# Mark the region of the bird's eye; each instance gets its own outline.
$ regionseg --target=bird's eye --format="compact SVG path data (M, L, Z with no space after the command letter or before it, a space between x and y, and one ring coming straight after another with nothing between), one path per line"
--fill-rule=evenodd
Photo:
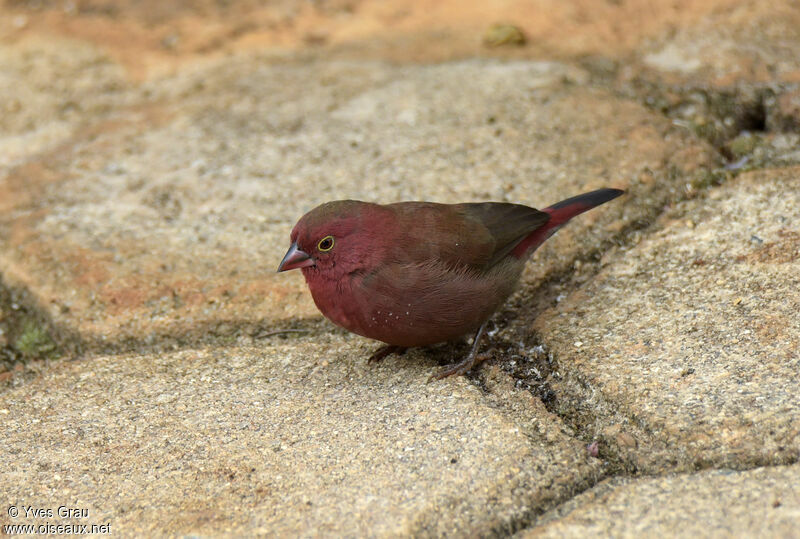
M334 245L334 238L329 235L320 240L317 247L319 251L324 252L330 251Z

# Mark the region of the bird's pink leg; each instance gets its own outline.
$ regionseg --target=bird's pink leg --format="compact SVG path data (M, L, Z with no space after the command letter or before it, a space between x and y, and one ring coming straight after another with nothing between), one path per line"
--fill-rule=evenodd
M441 379L453 375L466 373L474 366L485 358L478 355L477 353L481 339L485 330L488 321L483 323L477 331L469 354L461 361L457 363L451 364L431 375L428 381Z
M381 347L367 359L368 364L376 363L380 361L386 357L392 354L403 355L408 348L394 345L386 345Z

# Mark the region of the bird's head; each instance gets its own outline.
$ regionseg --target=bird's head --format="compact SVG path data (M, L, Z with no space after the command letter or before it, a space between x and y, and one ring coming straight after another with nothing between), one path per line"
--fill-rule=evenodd
M334 279L339 278L346 274L368 267L374 261L380 259L386 239L383 233L392 216L390 211L379 205L350 200L344 200L325 203L315 208L303 216L294 227L290 237L292 244L278 267L278 272L301 268L306 278L319 274Z

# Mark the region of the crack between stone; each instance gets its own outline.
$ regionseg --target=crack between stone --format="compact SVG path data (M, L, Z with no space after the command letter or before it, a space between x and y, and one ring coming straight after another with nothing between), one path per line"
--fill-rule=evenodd
M723 182L715 182L701 186L702 190L696 193L664 194L660 200L650 205L644 213L599 247L577 258L584 269L583 282L576 280L572 264L551 274L533 287L525 287L521 294L512 298L514 304L506 309L515 319L533 320L536 316L524 316L524 313L540 312L543 307L556 305L555 299L561 289L569 293L579 289L583 283L593 278L600 272L600 257L610 246L617 246L624 251L633 248L643 236L648 236L660 229L658 217L672 210L664 206L668 203L673 205L700 196L705 196L709 189ZM646 444L645 450L655 449L670 454L661 439L639 418L611 402L599 389L593 390L591 383L580 378L572 379L585 389L573 395L571 401L579 402L590 393L602 399L603 408L620 410L620 420L613 420L613 414L589 415L591 421L583 423L572 413L566 412L557 406L559 399L557 394L551 399L540 390L549 387L547 376L525 387L534 397L542 400L548 410L555 415L572 431L569 436L587 444L599 439L597 430L589 425L631 424L646 436L639 439ZM605 443L606 462L613 461L611 466L598 475L590 477L586 484L578 485L571 493L526 513L494 532L496 536L505 536L534 526L538 517L598 485L604 480L619 477L642 478L661 475L645 472L644 476L636 464L612 443ZM510 324L508 329L514 334L514 341L521 337L525 348L546 350L546 339L539 335L525 335L519 324ZM744 467L737 467L737 472L761 467L790 465L800 461L800 457L796 456L779 462L749 458ZM704 470L722 468L718 462L694 462L691 470L678 470L674 467L662 474L676 473L694 474ZM495 397L479 368L466 376L483 392ZM518 382L525 379L514 375L514 368L502 368L508 365L508 358L494 358L506 375ZM552 367L551 375L559 372L558 358L548 354ZM496 350L499 343L490 339L490 352ZM522 306L524 298L533 299L533 305ZM637 191L633 189L628 193L634 197ZM581 432L588 432L590 436L581 436ZM586 266L591 269L586 276Z

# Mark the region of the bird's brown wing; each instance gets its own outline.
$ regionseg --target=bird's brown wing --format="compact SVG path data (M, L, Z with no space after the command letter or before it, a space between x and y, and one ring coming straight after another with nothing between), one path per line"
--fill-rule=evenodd
M515 246L531 232L546 223L549 218L548 214L526 206L507 203L469 203L449 205L421 202L405 202L387 206L396 211L401 229L396 261L402 263L422 263L428 260L456 268L467 268L482 272L492 267L511 252Z
M527 206L507 203L488 202L490 203L466 203L456 205L467 217L481 223L487 229L494 240L494 247L489 260L484 264L487 269L493 266L505 257L528 235L545 224L549 219L549 214Z

